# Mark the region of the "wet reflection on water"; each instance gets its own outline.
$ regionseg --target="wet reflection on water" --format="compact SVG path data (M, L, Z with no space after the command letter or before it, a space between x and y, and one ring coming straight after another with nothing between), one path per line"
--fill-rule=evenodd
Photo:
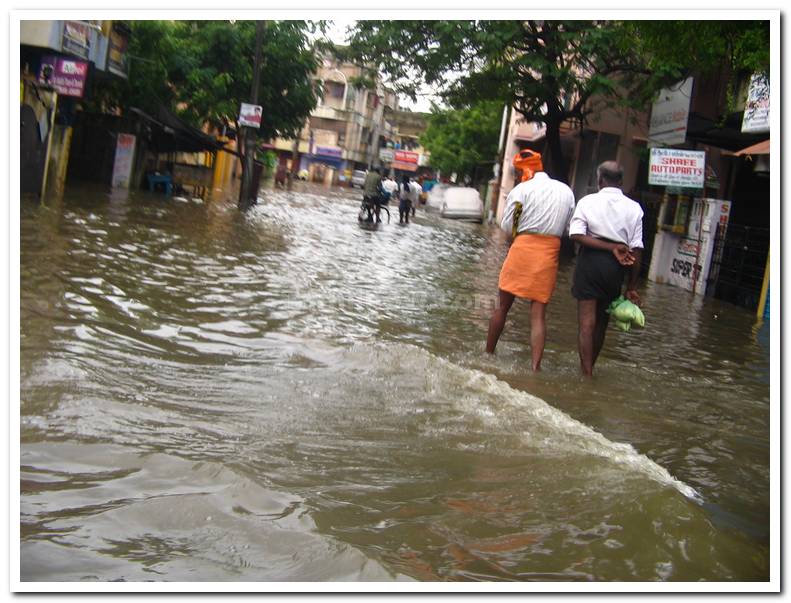
M593 380L579 379L576 346L576 306L569 293L573 260L564 260L549 314L544 373L529 373L529 306L517 301L494 358L484 355L484 340L506 242L493 227L444 221L422 211L409 227L361 228L356 221L357 194L299 184L291 191L263 191L261 205L241 215L232 201L180 202L144 193L117 194L77 187L46 206L23 201L21 221L21 350L22 576L23 580L762 580L768 579L769 505L769 356L766 326L756 327L751 312L648 282L643 292L646 329L628 333L611 330Z

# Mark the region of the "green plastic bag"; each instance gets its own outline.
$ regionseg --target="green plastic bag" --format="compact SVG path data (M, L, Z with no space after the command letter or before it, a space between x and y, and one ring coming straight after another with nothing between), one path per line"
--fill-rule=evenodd
M624 331L625 332L629 332L631 328L631 323L617 320L614 321L614 326L620 330Z
M643 312L637 305L621 296L620 296L612 302L606 311L615 319L615 327L628 332L631 326L645 327L645 318Z

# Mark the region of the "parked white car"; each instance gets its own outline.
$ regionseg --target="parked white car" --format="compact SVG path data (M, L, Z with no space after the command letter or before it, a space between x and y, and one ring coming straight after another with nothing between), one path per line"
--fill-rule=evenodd
M363 170L354 170L351 176L350 183L352 188L356 187L363 188L366 178L367 172Z
M426 208L432 210L439 211L442 209L445 193L450 187L446 184L436 183L427 194L426 203Z
M466 187L450 187L445 191L441 211L441 216L445 218L467 220L483 223L483 216L484 206L477 189Z

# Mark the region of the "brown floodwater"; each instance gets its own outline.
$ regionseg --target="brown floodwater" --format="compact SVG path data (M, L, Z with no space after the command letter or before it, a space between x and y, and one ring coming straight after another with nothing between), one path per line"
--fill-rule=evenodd
M231 200L168 200L160 195L75 186L44 204L22 199L20 230L20 429L21 581L80 581L766 581L769 574L770 500L769 449L769 331L749 311L665 285L641 284L647 326L624 334L611 328L593 380L579 378L575 304L569 293L573 258L564 259L548 317L547 348L541 374L529 372L529 305L516 302L495 356L484 355L486 329L507 244L494 226L447 221L421 210L408 228L391 222L373 230L357 224L358 193L299 184L291 191L262 190L260 204L243 215Z

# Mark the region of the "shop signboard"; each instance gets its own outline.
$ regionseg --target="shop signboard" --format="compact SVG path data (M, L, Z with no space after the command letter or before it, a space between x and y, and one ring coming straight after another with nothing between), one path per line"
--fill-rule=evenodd
M113 73L122 77L127 77L127 55L128 37L126 34L115 29L112 29L109 34L108 46L107 65L108 70Z
M689 78L673 86L661 90L657 99L652 106L648 139L648 147L679 144L685 142L693 84L693 77Z
M379 158L382 162L387 163L391 163L394 158L394 150L390 148L380 148L379 153Z
M340 159L342 156L343 151L340 147L322 146L316 146L315 150L315 154L318 155Z
M65 21L64 26L61 47L62 51L69 54L82 59L88 59L90 51L90 27L85 23L78 21Z
M240 126L245 126L255 128L260 128L262 119L262 106L245 103L241 103L240 114L238 122Z
M649 273L649 279L656 282L670 284L701 295L705 294L711 270L715 239L719 230L725 231L729 220L731 202L722 200L695 198L690 209L688 223L682 232L659 231L656 235Z
M136 138L133 134L118 133L111 185L114 187L128 188L133 162Z
M769 114L769 92L770 92L768 79L755 73L752 77L745 105L744 113L741 131L748 133L761 133L770 131Z
M41 61L38 79L40 83L49 85L61 95L82 98L88 71L88 63L63 57L45 56Z
M417 171L418 162L419 158L419 154L414 152L399 150L394 150L394 158L391 166L392 168L404 171Z
M649 173L648 182L651 185L699 189L704 189L706 171L705 166L705 151L696 151L679 149L655 148L650 149Z

